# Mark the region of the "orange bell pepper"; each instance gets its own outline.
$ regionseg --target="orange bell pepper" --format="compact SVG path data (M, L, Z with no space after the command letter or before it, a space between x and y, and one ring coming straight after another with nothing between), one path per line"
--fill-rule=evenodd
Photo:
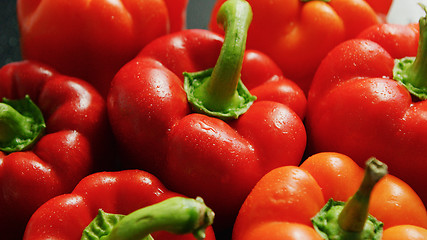
M322 59L332 48L345 40L356 36L363 30L368 27L382 22L381 18L367 2L363 0L320 0L316 1L308 0L247 0L253 10L253 20L248 33L247 48L259 50L270 56L280 67L284 75L297 83L303 90L307 92L316 69ZM216 23L216 17L218 9L225 0L218 0L214 6L209 27L213 31L219 33L223 32Z
M288 166L277 168L264 176L256 185L248 196L241 208L233 230L233 240L270 239L323 239L317 229L326 229L317 222L322 216L319 212L323 206L328 207L330 203L329 198L338 201L347 201L344 206L334 206L330 208L336 211L334 215L327 211L328 217L336 215L335 230L340 233L353 235L364 227L374 229L375 234L365 239L380 239L382 234L384 240L398 236L398 239L418 239L410 236L426 236L427 220L427 214L426 209L421 200L407 184L395 177L386 173L386 165L376 160L369 162L365 172L350 158L341 154L328 152L314 155L307 159L300 167ZM373 234L371 232L364 230L362 234Z

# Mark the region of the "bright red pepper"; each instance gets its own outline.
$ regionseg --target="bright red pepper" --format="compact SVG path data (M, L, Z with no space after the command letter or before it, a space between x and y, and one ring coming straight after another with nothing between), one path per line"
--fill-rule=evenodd
M254 19L249 29L247 45L249 49L257 49L267 54L279 65L285 76L294 81L307 93L315 71L321 61L332 48L347 39L354 37L366 28L380 22L378 15L364 0L290 0L246 0L253 7ZM216 25L216 17L218 9L225 0L218 0L213 10L209 27L213 32L222 33L222 29Z
M269 170L282 165L296 165L300 162L305 148L306 136L304 127L300 117L304 116L306 100L302 91L296 84L284 78L278 68L268 57L257 51L244 51L244 46L237 46L232 53L228 52L230 44L245 40L244 32L227 34L224 40L221 36L206 30L192 29L162 37L147 45L135 59L124 66L114 78L108 100L109 117L118 143L131 160L133 165L158 175L165 184L172 189L190 196L200 195L216 213L216 220L214 226L225 225L230 226L244 198L259 178ZM197 95L204 97L211 109L219 110L218 116L222 114L220 105L233 108L230 99L245 99L236 95L236 86L245 95L255 95L258 99L240 116L234 115L223 121L223 116L213 117L216 113L203 112L199 109L192 112L188 98L192 99ZM206 74L213 71L212 76L202 84L203 90L197 89L188 96L184 90L189 85L183 85L183 72L199 72L189 77ZM234 3L250 13L250 8L245 1L230 0L222 13L227 15L227 11L233 12ZM234 31L234 18L230 17L226 25L230 31ZM238 76L251 93L245 92ZM214 67L214 70L202 71Z
M391 175L382 176L386 173L386 166L375 160L368 163L365 175L360 167L350 158L342 154L329 152L316 154L310 157L299 167L291 166L279 167L266 174L256 185L248 196L241 208L233 229L233 240L267 239L272 240L286 239L291 240L312 239L327 239L321 236L317 228L325 232L335 229L338 234L348 234L354 237L328 238L329 239L381 239L381 229L384 229L383 240L389 239L392 234L399 239L426 239L413 236L426 236L427 230L427 214L425 206L413 190L403 181ZM322 216L319 212L330 199L343 202L347 201L345 207L332 207L328 212L328 216ZM354 236L360 232L362 228L366 229L364 234L373 234L372 230L375 229L375 234L369 237ZM324 227L324 222L333 223ZM376 220L368 216L369 212Z
M0 69L0 97L14 100L25 99L26 94L37 106L29 104L28 100L14 101L10 104L0 103L0 228L1 236L7 239L22 238L23 229L31 214L43 203L49 199L60 194L71 191L81 179L96 169L104 168L109 155L110 139L107 114L105 102L96 90L85 81L59 74L49 67L33 62L25 61L7 64ZM39 120L45 118L45 124ZM26 111L30 105L32 110ZM26 144L13 144L22 142Z
M311 152L335 151L347 154L359 164L363 164L363 160L373 155L385 162L390 167L390 173L400 178L411 185L425 203L427 203L427 183L425 176L427 169L427 163L426 159L427 151L426 145L427 123L426 118L427 104L425 100L425 87L427 83L427 70L425 61L427 41L427 25L423 17L419 23L420 32L414 28L413 24L405 26L393 25L387 25L377 26L364 33L360 38L370 38L374 41L361 39L351 40L338 46L324 59L317 72L308 96L309 108L307 120ZM416 60L412 65L409 59L395 64L397 58L416 55ZM417 44L419 34L421 43ZM403 70L398 70L402 66L407 68Z
M88 176L81 180L75 188L72 193L58 196L48 201L44 204L34 213L29 222L25 231L24 239L32 240L43 239L81 239L84 230L97 215L100 209L107 213L118 214L129 214L134 211L160 202L173 197L178 197L183 195L167 190L164 186L156 177L146 172L138 170L126 170L115 172L99 172ZM163 240L184 240L195 239L191 234L180 235L176 235L166 232L160 232L151 233L155 240ZM211 240L216 239L211 226L206 229L206 239ZM170 211L167 215L174 215Z
M21 49L24 59L31 59L46 63L64 74L81 78L95 86L102 95L106 96L111 80L116 72L127 62L133 58L148 43L159 36L184 29L185 23L185 11L188 0L75 0L71 1L67 0L17 0L17 12L21 41Z
M175 32L180 31L186 28L186 11L187 5L189 0L164 0L165 3L168 10L169 26L169 32Z
M386 17L389 11L392 4L393 0L365 0L377 13L383 20L384 22L386 21Z

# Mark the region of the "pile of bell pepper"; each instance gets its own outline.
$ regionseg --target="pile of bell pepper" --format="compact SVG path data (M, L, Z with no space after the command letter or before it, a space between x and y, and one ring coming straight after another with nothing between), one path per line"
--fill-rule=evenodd
M2 239L214 239L385 239L427 239L427 59L427 7L419 5L426 13L418 22L402 25L388 23L386 17L393 1L385 0L218 0L211 11L211 19L206 29L188 29L185 24L188 0L17 0L17 11L23 60L0 67L0 180L0 230Z

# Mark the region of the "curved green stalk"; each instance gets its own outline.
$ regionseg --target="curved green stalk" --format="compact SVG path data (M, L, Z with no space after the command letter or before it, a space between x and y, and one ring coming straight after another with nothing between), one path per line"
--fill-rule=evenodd
M225 120L239 118L237 117L246 112L256 98L252 96L240 80L240 76L247 37L247 33L252 17L252 11L249 3L243 0L227 0L220 8L217 17L217 21L225 28L225 36L220 55L214 68L194 73L184 73L185 79L184 84L184 88L187 93L187 97L189 102L195 111L211 116L217 117Z
M364 178L357 192L346 202L336 202L331 199L312 220L313 225L316 230L324 239L375 240L380 240L382 235L383 224L368 213L369 203L371 192L375 185L381 178L387 174L387 166L373 157L367 161Z
M176 234L181 234L192 233L196 239L205 239L205 229L213 223L214 214L212 210L206 206L201 198L193 199L181 197L173 197L156 204L137 210L126 216L115 214L110 214L99 211L98 215L84 231L81 240L93 240L97 239L108 240L145 240L152 239L150 233L158 231L167 231Z

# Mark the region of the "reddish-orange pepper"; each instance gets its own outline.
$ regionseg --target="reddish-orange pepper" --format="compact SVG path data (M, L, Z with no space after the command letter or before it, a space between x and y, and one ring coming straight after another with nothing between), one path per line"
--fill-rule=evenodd
M346 156L338 153L325 152L314 155L307 159L300 167L288 166L278 168L265 175L257 184L247 198L241 208L234 227L233 234L233 240L267 239L271 240L280 239L322 239L311 222L316 222L316 215L329 199L347 202L341 213L345 212L342 218L338 220L340 227L350 223L362 223L373 228L382 225L370 217L367 224L363 221L353 221L355 215L347 210L357 202L357 213L367 211L384 225L383 239L392 239L397 236L401 239L410 239L411 234L425 236L427 224L427 212L421 200L407 184L395 177L387 174L378 181L378 173L384 170L385 166L374 160L369 165L367 173L364 177L363 171L356 163ZM379 239L381 232L380 228L375 228L377 235L367 239ZM375 181L369 180L376 177ZM346 201L352 196L352 200Z
M311 80L319 63L332 48L344 40L354 37L366 28L382 21L365 0L322 0L318 1L306 0L247 0L253 10L254 17L248 33L247 48L259 50L270 56L279 66L282 70L284 75L297 83L304 91L308 91ZM218 0L213 10L209 27L212 31L220 33L224 32L216 25L216 17L218 9L225 0Z

